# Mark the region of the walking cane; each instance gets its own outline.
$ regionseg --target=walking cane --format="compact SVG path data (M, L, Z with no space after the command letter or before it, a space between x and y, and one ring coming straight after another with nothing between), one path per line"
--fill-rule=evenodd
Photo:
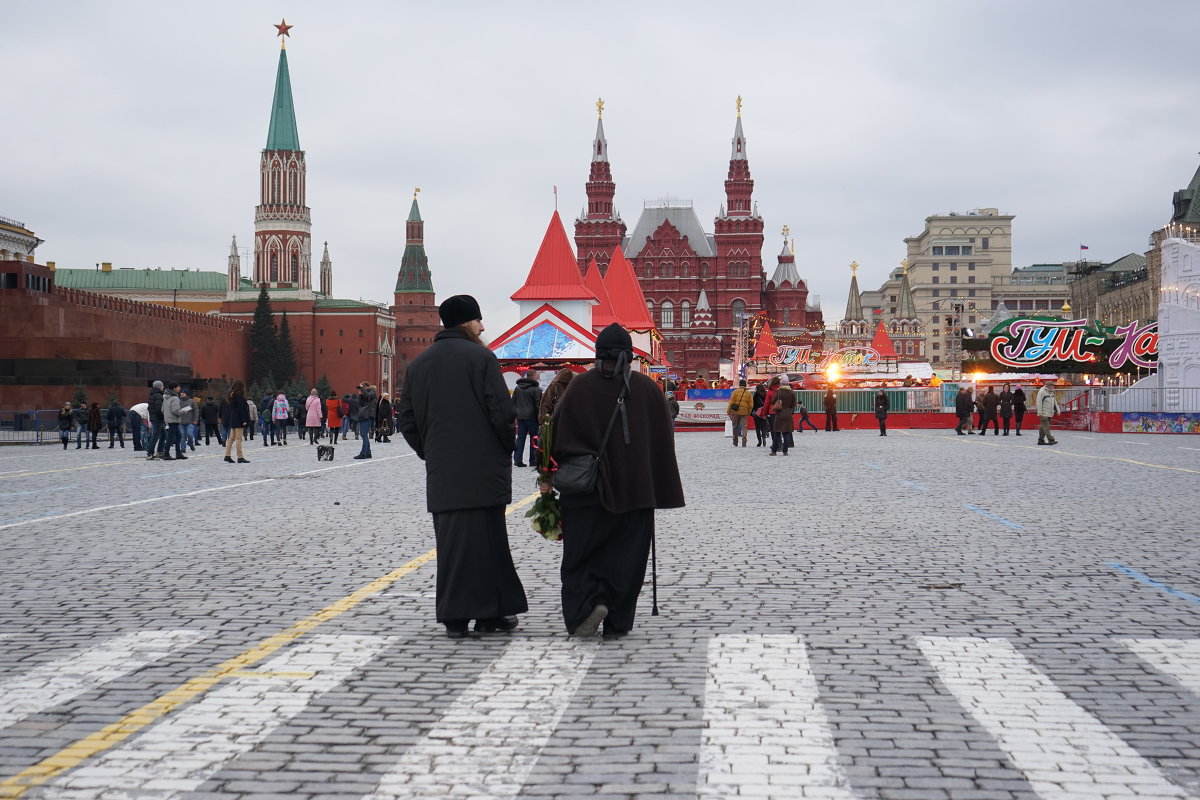
M652 610L651 614L655 616L659 615L659 611L657 601L657 582L655 534L652 531L651 542L651 557L652 579Z

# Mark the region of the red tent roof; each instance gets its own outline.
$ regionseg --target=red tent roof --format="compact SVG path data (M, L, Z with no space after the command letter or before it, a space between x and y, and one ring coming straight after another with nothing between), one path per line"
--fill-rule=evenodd
M754 359L767 358L778 353L778 345L773 335L768 321L764 320L762 327L756 342L754 355Z
M898 355L888 334L882 321L879 321L871 345L882 357L896 359Z
M599 304L592 307L592 328L597 329L606 327L617 320L613 310L612 304L595 260L593 258L589 263L584 279L584 284L599 300Z
M614 315L618 323L630 330L645 331L654 328L654 323L647 308L646 301L631 265L619 247L614 248L613 254L604 277L604 285L608 293Z
M597 300L595 294L586 287L579 272L576 259L558 212L554 211L540 247L532 265L524 285L511 296L511 300Z

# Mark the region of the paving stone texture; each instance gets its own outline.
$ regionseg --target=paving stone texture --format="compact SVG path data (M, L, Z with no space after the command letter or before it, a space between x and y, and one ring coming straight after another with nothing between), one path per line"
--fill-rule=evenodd
M682 433L676 438L688 507L657 515L658 616L651 616L647 584L634 633L620 641L568 639L558 607L558 546L532 533L523 517L534 472L516 468L508 536L531 606L516 633L448 641L433 618L434 559L384 580L375 594L338 602L431 550L422 464L401 441L375 445L375 459L354 462L355 441L339 447L334 463L318 462L311 445L247 446L248 465L226 464L214 442L182 462L147 462L131 449L0 448L0 798L347 798L452 797L605 798L1200 798L1200 444L1187 437L1061 433L1056 447L1037 447L1033 436L958 437L951 431L799 433L791 455L770 458L760 447L734 448L718 434Z

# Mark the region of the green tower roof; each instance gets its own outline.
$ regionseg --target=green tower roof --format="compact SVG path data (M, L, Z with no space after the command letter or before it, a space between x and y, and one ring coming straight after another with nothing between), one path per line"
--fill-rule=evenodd
M265 150L299 151L300 147L292 97L286 50L281 49L267 141Z
M395 293L414 292L434 292L429 270L428 259L422 244L411 243L406 246L403 254L397 282L395 288Z
M409 215L406 221L415 222L422 221L420 214L416 196L414 195Z

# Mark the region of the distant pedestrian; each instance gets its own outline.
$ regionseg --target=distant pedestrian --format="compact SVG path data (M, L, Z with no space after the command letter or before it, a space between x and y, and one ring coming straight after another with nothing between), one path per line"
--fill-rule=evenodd
M355 420L358 430L358 437L361 441L360 453L353 458L357 459L372 459L371 446L371 433L378 407L378 399L371 385L365 382L358 386L358 412Z
M970 397L969 390L964 386L960 386L955 399L955 412L958 419L958 424L955 429L957 435L967 435L970 429L970 418L973 408L973 403Z
M390 436L393 432L393 411L390 396L384 392L379 398L374 420L374 433L375 441L381 443L390 443Z
M999 429L998 412L1000 401L999 395L995 394L994 387L989 386L986 393L983 396L980 402L981 408L981 425L980 435L986 435L989 424L993 427L994 435L999 435Z
M787 376L782 374L779 378L779 387L775 390L771 404L771 410L773 414L772 427L772 444L769 454L773 456L780 452L786 456L794 445L793 433L794 429L794 418L796 398Z
M348 440L351 432L353 431L356 439L358 438L356 423L358 408L357 397L357 393L352 394L347 394L343 395L342 401L342 409L343 427L342 436L343 440Z
M180 436L184 451L190 450L195 452L197 410L195 402L185 391L180 391Z
M109 437L109 450L114 447L114 434L123 450L125 446L123 432L122 430L126 419L127 413L117 400L114 398L106 413L105 419Z
M271 415L278 442L283 445L287 445L287 426L292 413L291 406L284 393L279 392L271 406Z
M255 434L256 424L260 419L258 407L255 402L251 397L247 396L247 404L250 414L250 418L247 424L247 432L251 441L255 440ZM259 424L259 430L261 434L262 429L261 424ZM228 437L228 431L224 434Z
M444 330L407 367L400 402L399 431L426 466L427 508L432 514L437 546L436 616L450 638L465 638L470 621L474 619L477 633L510 631L518 626L516 615L528 610L526 595L511 558L504 509L511 502L515 412L496 357L482 342L483 325L477 300L467 295L455 295L438 306Z
M87 411L87 428L90 439L90 449L99 449L97 441L100 430L103 428L103 416L98 403L93 401Z
M312 388L305 402L305 422L309 435L310 444L316 444L322 424L322 408L323 404L316 388Z
M1013 409L1015 424L1015 435L1020 436L1027 409L1026 402L1026 395L1019 384L1015 386L1013 393Z
M219 446L224 446L223 436L220 425L220 407L209 395L200 409L199 418L204 428L204 441L206 446L210 446L212 438L217 438Z
M768 393L767 383L759 383L755 390L752 399L752 408L750 420L755 427L757 447L766 446L769 440L769 425L765 405Z
M58 414L58 425L59 435L64 451L66 450L69 444L71 432L74 426L74 414L70 401L66 401Z
M331 392L330 396L325 400L326 410L327 428L330 435L330 444L336 445L343 424L342 413L342 400L337 396L336 392Z
M815 424L811 421L809 413L806 407L802 401L797 401L796 412L799 416L798 432L803 433L803 429L806 424L814 431L819 430Z
M243 447L243 439L245 429L252 419L249 404L246 398L244 382L240 379L235 379L222 405L225 415L221 422L230 432L225 442L224 461L233 464L232 451L236 444L237 463L250 463L244 458Z
M87 441L88 435L88 407L84 402L78 402L73 412L73 419L76 435L76 449L81 449Z
M1003 435L1008 436L1010 432L1010 425L1014 410L1013 403L1013 394L1009 387L1009 384L1004 384L1003 390L999 394L998 414L1003 423Z
M631 632L653 542L656 509L683 507L684 499L673 442L662 394L651 379L630 369L633 352L630 334L615 323L602 330L596 340L596 367L574 378L553 416L553 457L560 462L572 456L600 455L596 488L589 493L563 493L560 498L564 535L561 567L563 615L568 634L591 637L602 629L605 638L619 638ZM604 433L617 414L606 442Z
M543 393L539 409L538 421L542 422L552 414L568 385L575 375L571 369L564 367L554 377Z
M742 448L746 447L747 441L747 422L754 407L753 394L748 390L746 379L740 379L738 388L733 391L727 404L726 414L731 421L732 431L732 442L734 447L738 446L739 438Z
M874 412L879 424L880 436L887 436L886 423L890 408L890 401L884 389L880 388L875 397L874 402Z
M532 369L526 371L523 377L517 380L512 395L512 401L516 417L516 432L515 447L513 455L514 465L520 467L528 466L523 459L526 441L528 437L528 462L536 466L537 461L535 454L539 429L539 413L542 397L538 373Z
M180 429L180 415L181 405L179 392L181 387L178 382L170 382L163 396L163 415L167 428L165 447L160 445L160 459L165 460L186 460L187 456L182 452L182 435ZM176 454L173 459L170 454L170 449L173 445L175 448Z
M1038 391L1035 401L1036 411L1040 424L1037 445L1056 445L1057 441L1051 432L1050 427L1051 419L1061 411L1051 384L1045 382Z
M835 432L839 431L837 412L837 398L832 388L828 388L824 398L825 420L825 430Z
M131 407L127 413L127 417L131 441L135 452L144 452L144 442L148 441L148 431L146 427L146 421L142 414L144 412L148 413L147 404L142 402Z
M678 401L673 393L665 393L665 396L672 425L673 430L680 412L680 407Z

